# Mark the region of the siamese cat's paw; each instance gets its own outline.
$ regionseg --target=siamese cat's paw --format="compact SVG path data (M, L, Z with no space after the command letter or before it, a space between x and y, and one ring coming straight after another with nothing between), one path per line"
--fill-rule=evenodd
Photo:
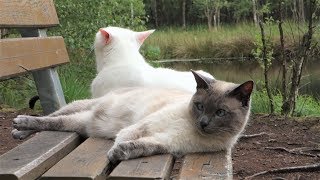
M30 130L26 130L20 131L16 129L15 129L11 131L11 134L14 139L18 139L21 140L25 139L31 135L32 134L38 131Z
M118 144L113 146L109 151L107 155L108 158L110 162L115 163L120 162L118 161L126 160L130 158L130 149L128 147L127 143L120 143Z
M13 127L18 130L26 130L30 129L30 126L35 123L35 121L36 117L32 116L22 115L18 115L17 117L13 119Z

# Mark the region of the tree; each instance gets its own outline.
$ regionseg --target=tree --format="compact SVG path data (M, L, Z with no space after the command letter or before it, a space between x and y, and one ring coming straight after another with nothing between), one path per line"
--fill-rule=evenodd
M264 87L267 93L268 99L269 100L270 114L274 114L275 110L274 105L273 95L270 87L269 78L269 71L273 58L273 50L271 42L271 37L266 37L265 29L265 25L266 23L269 27L272 22L273 21L269 19L265 24L261 21L259 22L260 34L259 34L255 43L256 47L257 47L253 54L257 60L261 65L264 71L263 70L264 78Z
M145 14L144 5L142 0L129 0L131 1L113 0L104 1L96 0L86 1L70 0L66 1L62 0L55 0L55 3L60 22L60 28L50 29L48 32L55 35L61 35L65 37L65 40L69 48L85 48L89 49L92 45L94 36L100 27L105 27L111 25L115 26L130 27L137 30L141 30L145 28L144 25L145 24L144 20ZM132 13L134 10L134 14Z
M296 106L296 102L299 90L300 81L302 76L302 72L305 62L308 58L309 54L311 51L311 42L313 37L314 31L314 26L313 19L315 15L316 8L319 4L319 0L309 0L308 3L308 13L309 11L308 20L308 28L307 32L303 35L301 39L299 39L299 46L293 57L291 71L292 69L291 84L290 91L287 98L284 102L282 106L282 110L283 114L287 115L292 114L290 115L294 115L295 110Z
M253 16L254 24L257 25L258 25L259 19L258 21L257 9L257 5L256 0L252 0L252 8Z
M186 0L182 0L182 9L181 7L182 11L182 27L185 28L186 28Z
M304 4L304 0L299 0L298 5L299 3L299 18L300 22L304 23L305 21L305 16L304 7L305 9Z
M223 0L194 0L194 4L199 10L203 11L205 16L207 19L207 23L209 30L212 30L212 21L214 21L214 28L217 29L220 25L221 10L222 8L227 6L228 5L227 1Z
M282 103L284 105L287 100L287 78L288 66L287 59L285 55L285 46L283 29L282 24L283 26L283 7L284 1L282 0L280 1L279 2L279 13L278 26L280 37L279 35L280 41L280 61L282 65L282 83L281 87ZM282 113L284 113L283 110Z
M231 18L235 19L236 24L237 23L241 20L248 19L246 18L250 17L251 12L254 10L253 7L253 1L257 1L255 0L231 0L233 1L228 1L230 7L232 12L233 12L233 17ZM256 9L255 12L256 13L257 13ZM257 23L258 25L258 20Z

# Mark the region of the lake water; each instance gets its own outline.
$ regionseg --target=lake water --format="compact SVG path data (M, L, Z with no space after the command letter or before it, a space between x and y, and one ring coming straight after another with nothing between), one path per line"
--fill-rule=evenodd
M243 82L247 80L254 80L256 83L258 89L262 88L264 80L263 70L258 62L254 61L246 60L241 61L208 61L186 62L169 62L161 63L162 66L176 69L186 71L191 69L196 70L202 69L210 73L217 79L233 82L239 83ZM312 95L320 100L320 65L319 60L315 60L307 63L305 68L303 72L303 76L301 82L300 93L304 93ZM280 87L281 77L281 65L274 63L271 68L269 72L271 83L274 86Z

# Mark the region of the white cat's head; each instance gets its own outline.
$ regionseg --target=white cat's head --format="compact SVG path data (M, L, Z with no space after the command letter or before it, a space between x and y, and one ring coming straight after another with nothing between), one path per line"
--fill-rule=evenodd
M123 49L124 48L130 48L130 50L136 50L138 51L140 47L148 36L154 32L154 30L143 31L141 32L136 32L128 29L117 27L107 27L105 28L100 28L96 35L95 41L94 45L96 50L101 49L99 50L106 48L111 47L114 49L119 48Z

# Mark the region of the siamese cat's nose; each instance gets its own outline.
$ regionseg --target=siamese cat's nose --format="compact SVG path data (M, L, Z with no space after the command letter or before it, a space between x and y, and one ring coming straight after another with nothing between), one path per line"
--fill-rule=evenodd
M209 119L205 116L201 118L200 123L201 128L204 129L207 125L208 127L209 121Z

